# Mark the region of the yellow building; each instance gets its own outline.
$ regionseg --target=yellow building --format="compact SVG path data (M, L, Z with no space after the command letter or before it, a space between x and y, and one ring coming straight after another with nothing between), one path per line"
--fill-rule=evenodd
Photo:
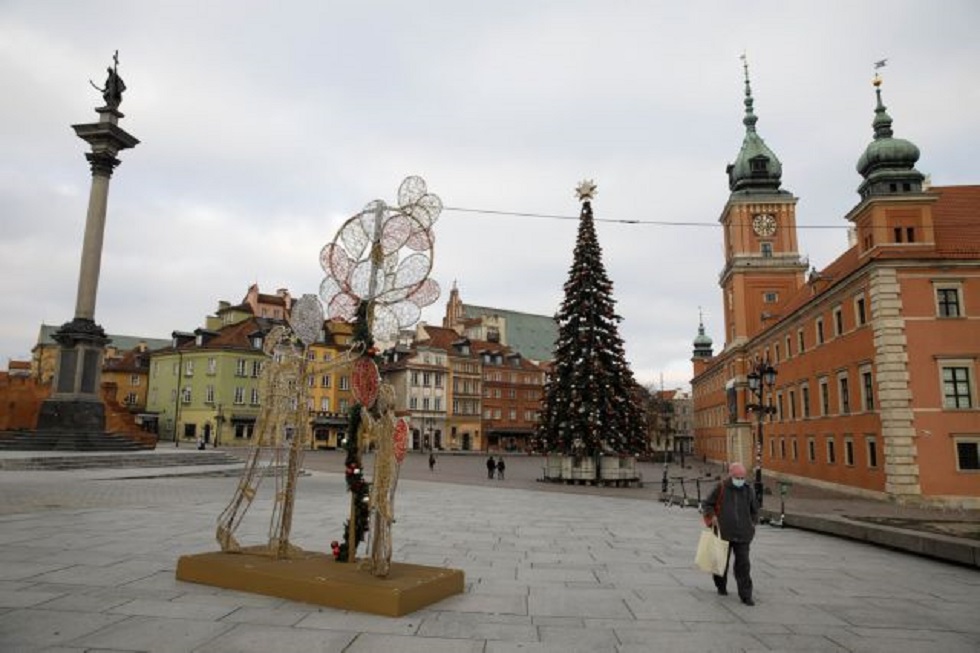
M326 321L324 327L323 338L310 345L308 352L309 409L312 421L313 436L311 445L315 449L331 449L338 448L346 432L348 421L348 412L354 401L351 389L351 369L349 364L339 362L345 358L351 344L353 324L337 321Z

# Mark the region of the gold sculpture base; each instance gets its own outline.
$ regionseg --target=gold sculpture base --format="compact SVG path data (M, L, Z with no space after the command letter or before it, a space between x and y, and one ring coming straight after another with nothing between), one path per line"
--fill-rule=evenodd
M250 553L247 549L240 553L214 552L180 556L175 577L183 581L266 595L340 609L396 617L402 616L456 594L462 593L464 588L464 573L460 570L392 562L389 574L384 578L375 577L368 571L359 569L359 563L338 563L330 554L297 550L287 559L277 560L269 556Z

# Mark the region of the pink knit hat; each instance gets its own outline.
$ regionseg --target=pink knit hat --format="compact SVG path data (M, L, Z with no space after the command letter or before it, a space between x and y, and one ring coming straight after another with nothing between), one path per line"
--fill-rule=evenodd
M732 462L729 467L729 472L731 476L746 477L746 468L742 463L738 462Z

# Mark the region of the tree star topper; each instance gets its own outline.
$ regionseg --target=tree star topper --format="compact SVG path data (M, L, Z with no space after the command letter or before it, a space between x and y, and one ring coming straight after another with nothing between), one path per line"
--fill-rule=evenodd
M582 180L576 188L576 192L580 201L587 201L593 199L597 191L597 186L593 180Z

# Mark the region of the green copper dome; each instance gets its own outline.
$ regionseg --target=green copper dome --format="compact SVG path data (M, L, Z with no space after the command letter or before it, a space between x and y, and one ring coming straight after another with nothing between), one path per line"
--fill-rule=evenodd
M693 341L694 349L694 356L697 357L710 358L713 354L713 342L711 338L706 335L702 318L699 323L698 334Z
M919 148L907 140L893 137L892 119L888 114L882 100L880 87L881 79L876 77L875 82L877 101L873 123L874 139L866 148L857 162L856 169L865 178L858 190L862 197L897 194L913 192L921 192L921 183L924 177L914 166L920 155Z
M745 68L745 116L742 123L747 127L742 146L734 163L728 165L726 170L729 177L729 188L733 193L740 192L748 193L757 192L779 192L782 171L781 162L758 134L755 126L758 119L753 110L753 101L748 72L747 62Z

